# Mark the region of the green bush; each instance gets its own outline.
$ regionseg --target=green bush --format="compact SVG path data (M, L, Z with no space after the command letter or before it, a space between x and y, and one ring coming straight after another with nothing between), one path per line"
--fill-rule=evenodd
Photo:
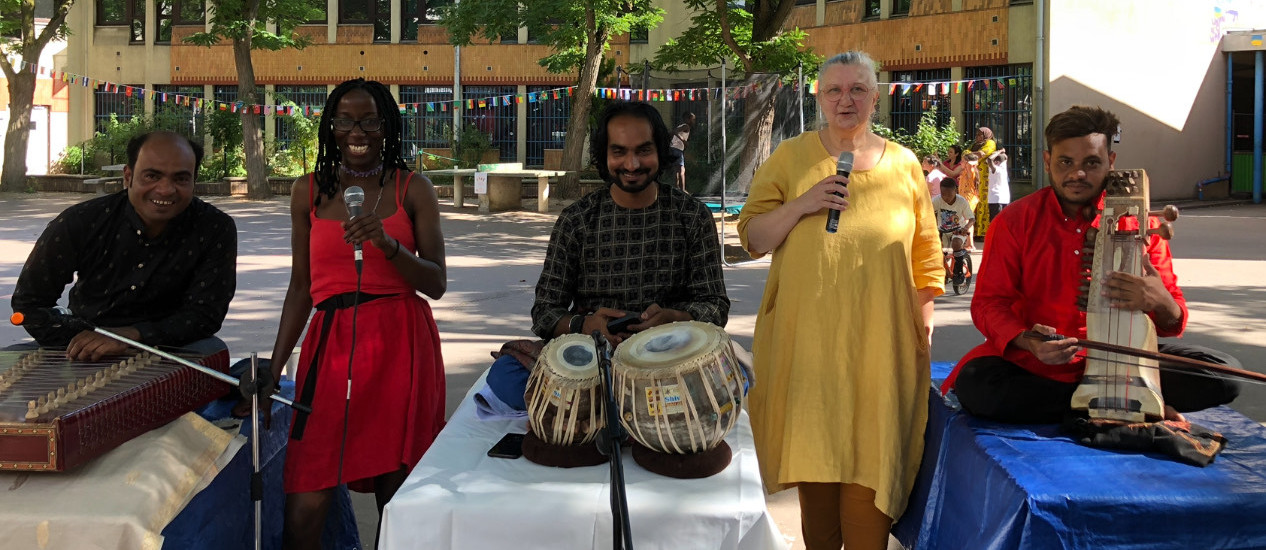
M493 149L490 135L480 130L470 123L464 124L459 137L454 143L453 151L455 156L459 161L459 167L464 168L476 168L485 152Z
M956 127L956 122L952 117L945 127L938 128L936 124L936 109L932 108L922 114L915 133L911 135L900 129L896 131L877 123L872 125L873 130L877 135L896 142L912 150L920 160L931 155L944 159L950 146L963 144Z

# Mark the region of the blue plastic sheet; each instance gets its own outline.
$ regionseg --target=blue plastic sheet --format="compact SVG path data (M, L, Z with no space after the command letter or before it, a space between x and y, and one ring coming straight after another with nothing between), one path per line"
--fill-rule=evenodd
M251 447L249 440L207 487L196 495L184 509L163 529L164 549L177 550L213 550L254 548L254 503L250 498ZM260 459L264 490L262 505L262 548L280 550L285 496L281 484L285 452L292 412L284 405L272 401L272 424L260 440ZM335 501L326 520L322 540L324 549L360 549L358 531L347 488L341 486L335 493ZM234 402L222 399L196 411L205 418L213 421L228 417ZM282 394L293 399L293 382L283 381ZM249 438L251 427L249 418L244 420L241 433Z
M1266 548L1266 429L1226 406L1186 415L1189 420L1227 436L1228 445L1211 466L1203 468L1182 464L1159 455L1112 451L1081 446L1060 432L1056 425L1011 425L981 420L957 410L935 391L953 364L934 362L924 460L906 512L892 530L903 545L921 550L960 549L1239 549Z

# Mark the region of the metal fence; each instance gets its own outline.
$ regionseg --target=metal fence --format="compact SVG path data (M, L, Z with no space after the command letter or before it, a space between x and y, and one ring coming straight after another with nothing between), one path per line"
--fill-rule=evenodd
M213 98L215 102L232 103L238 100L238 85L216 85L213 90ZM259 126L261 133L265 127L265 115L261 113L259 116ZM210 108L219 109L219 105L214 105Z
M1029 63L983 67L968 67L965 71L965 79L993 79L983 86L978 80L964 96L964 113L968 137L974 136L975 129L985 125L994 132L996 145L1007 150L1010 183L1031 183L1033 179L1034 157L1032 147L1032 67Z
M200 140L199 133L203 131L203 112L192 100L202 98L204 94L204 86L196 85L189 86L173 85L154 85L154 112L157 119L171 122L174 126L169 129ZM177 96L190 98L188 106Z
M94 90L94 127L96 132L105 132L111 115L115 115L120 122L130 120L134 115L143 113L143 109L139 99L134 96L130 97L121 91L106 91L107 84L101 84ZM123 85L119 85L119 90L124 90Z
M558 86L527 86L527 114L526 165L535 167L544 165L544 153L546 149L563 149L568 122L571 111L571 102L565 90L558 90ZM540 99L537 95L543 92L548 94L546 98ZM553 90L557 90L559 98L553 98Z
M948 90L939 83L950 81L950 68L909 71L897 71L892 73L892 83L925 83L916 90L912 85L908 91L902 86L898 86L896 94L892 96L891 109L889 115L889 128L895 131L903 131L907 134L915 135L920 120L925 112L936 109L936 123L939 128L948 125L951 117L951 107ZM879 93L888 93L885 88Z
M517 108L512 99L517 93L517 86L463 86L462 91L463 100L488 100L484 107L464 108L462 118L464 126L472 127L490 136L493 147L499 150L500 159L517 159ZM503 102L507 95L512 100L507 104ZM492 97L498 98L494 107Z
M322 85L316 86L275 86L272 103L280 105L291 102L300 107L307 105L315 107L323 106L328 95L327 87ZM294 138L293 132L294 124L292 116L288 115L274 116L275 143L277 151L286 149Z
M448 103L442 108L438 102L450 102L454 99L452 87L423 86L400 86L400 102L408 107L403 117L403 152L406 159L414 158L424 148L452 148L453 105ZM428 110L427 103L434 103L432 110ZM415 109L411 104L418 104Z

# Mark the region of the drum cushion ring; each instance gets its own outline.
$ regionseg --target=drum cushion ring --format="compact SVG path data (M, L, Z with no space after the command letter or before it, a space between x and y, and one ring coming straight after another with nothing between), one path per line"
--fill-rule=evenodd
M703 452L686 454L673 454L657 452L636 442L632 442L632 456L637 463L648 471L669 477L681 479L691 479L709 477L723 471L731 461L732 455L731 448L724 440L716 446Z
M534 463L546 466L566 468L590 466L602 464L608 461L608 457L600 453L595 443L591 442L568 446L551 444L545 442L529 430L524 439L522 446L523 456Z

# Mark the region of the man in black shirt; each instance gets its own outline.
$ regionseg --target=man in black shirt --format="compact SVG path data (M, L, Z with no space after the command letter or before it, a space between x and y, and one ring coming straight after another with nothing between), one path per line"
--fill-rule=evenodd
M67 302L74 315L96 325L149 345L186 347L205 353L225 346L213 335L220 329L235 291L236 229L232 218L192 195L203 148L182 135L169 132L151 132L132 139L127 146L128 162L123 173L124 191L83 202L65 210L45 228L22 269L11 302L15 313L54 307L67 284L74 282ZM73 329L27 326L27 331L41 346L64 347L72 360L96 360L106 355L122 353L128 346L98 333Z

